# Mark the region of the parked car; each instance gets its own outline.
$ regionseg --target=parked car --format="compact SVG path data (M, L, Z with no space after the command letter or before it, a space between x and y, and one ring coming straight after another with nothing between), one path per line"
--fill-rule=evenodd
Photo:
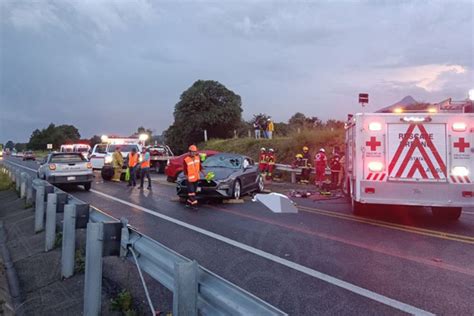
M32 161L36 160L35 154L31 151L28 151L24 152L22 159L23 161L28 160L34 160Z
M183 166L184 158L186 157L187 153L170 159L165 169L165 173L167 177L167 181L170 182L175 182L179 174L179 173L183 171ZM200 154L204 154L207 156L205 157L210 157L218 153L217 151L209 150L203 150L198 152Z
M207 158L202 164L205 174L211 172L215 175L213 179L207 180L203 177L198 181L197 198L219 198L223 199L230 198L237 199L246 194L253 192L260 192L264 190L264 180L258 171L258 167L252 159L246 156L236 154L220 153ZM177 195L182 198L187 198L187 181L183 173L180 173L177 180Z
M42 162L37 172L38 178L45 180L53 184L72 184L83 185L86 191L90 191L93 178L92 164L80 153L62 153L56 152L54 153L50 153Z

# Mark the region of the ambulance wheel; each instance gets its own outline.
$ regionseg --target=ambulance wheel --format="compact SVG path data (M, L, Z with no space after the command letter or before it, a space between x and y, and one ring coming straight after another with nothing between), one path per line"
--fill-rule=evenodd
M354 215L359 216L364 215L367 207L365 204L358 202L353 199L351 199L352 203L352 211Z
M461 215L462 209L461 207L431 207L432 211L432 213L436 218L440 219L451 220L455 220L459 219L460 215Z

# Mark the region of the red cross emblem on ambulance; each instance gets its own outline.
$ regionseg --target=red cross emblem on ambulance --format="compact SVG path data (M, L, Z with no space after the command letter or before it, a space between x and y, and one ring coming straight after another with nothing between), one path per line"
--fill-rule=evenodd
M381 142L379 141L377 141L376 137L371 136L370 141L368 141L366 142L366 146L370 147L370 151L376 151L377 149L377 147L381 146Z
M453 143L453 147L454 147L459 149L459 152L465 152L465 148L466 149L470 147L470 143L465 141L464 137L460 137L458 141Z

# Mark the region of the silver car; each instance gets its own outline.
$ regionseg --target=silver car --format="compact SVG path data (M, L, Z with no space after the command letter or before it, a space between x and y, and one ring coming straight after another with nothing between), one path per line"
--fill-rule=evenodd
M83 185L86 191L90 190L93 179L93 175L92 164L80 153L59 153L51 153L44 159L39 168L37 174L40 179L46 180L52 184L72 184Z

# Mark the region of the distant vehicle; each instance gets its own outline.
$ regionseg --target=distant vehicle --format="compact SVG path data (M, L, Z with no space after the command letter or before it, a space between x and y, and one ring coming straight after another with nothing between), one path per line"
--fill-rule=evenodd
M102 170L105 163L110 164L112 161L112 155L115 149L115 145L119 145L121 147L124 158L127 156L132 147L136 148L141 150L140 142L138 138L112 138L105 137L103 143L97 144L93 147L92 151L89 158L92 164L94 170Z
M112 179L114 172L112 164L112 155L116 148L120 147L121 152L124 159L124 164L122 168L122 172L125 173L126 169L128 166L128 156L134 147L138 154L140 154L141 146L137 144L130 144L122 145L116 144L118 145L107 145L107 152L104 158L104 164L101 170L101 175L103 179L108 181Z
M167 165L165 168L165 173L167 177L167 181L170 182L175 182L179 174L179 173L183 171L183 163L185 156L186 158L187 153L179 156L174 157L170 159L169 160ZM198 152L200 153L199 154L205 153L207 158L208 157L212 156L218 153L217 151L209 150L203 150Z
M86 144L78 143L80 144L64 144L60 146L60 152L77 152L81 153L86 157L88 157L89 153L89 152L91 149L90 145Z
M236 154L220 153L207 158L202 164L205 173L212 172L216 175L212 180L208 181L202 177L198 182L198 198L216 198L225 199L230 198L237 199L246 194L253 192L260 192L264 190L264 180L258 171L258 167L250 157ZM178 176L177 183L177 193L180 198L187 198L187 181L183 172Z
M3 151L3 145L0 144L0 160L3 159L3 153L4 149Z
M23 153L23 155L22 159L23 161L30 160L34 160L32 161L36 160L35 154L31 151L27 151Z
M159 145L149 146L148 149L150 153L151 167L152 171L153 170L157 173L163 173L165 170L166 165L168 164L169 160L173 158L174 156L169 146L165 145L161 145L157 144Z
M357 114L346 123L346 143L344 192L352 199L352 209L355 214L362 214L368 204L430 206L434 216L445 219L459 219L463 207L472 207L474 203L473 179L474 163L474 128L474 114L463 113L459 109L455 112L433 108L423 112L405 112L398 110L393 113L375 113Z
M72 184L83 185L86 191L90 191L93 178L92 166L82 154L78 153L62 153L56 152L54 153L50 153L42 162L37 172L38 178L45 180L53 184Z

